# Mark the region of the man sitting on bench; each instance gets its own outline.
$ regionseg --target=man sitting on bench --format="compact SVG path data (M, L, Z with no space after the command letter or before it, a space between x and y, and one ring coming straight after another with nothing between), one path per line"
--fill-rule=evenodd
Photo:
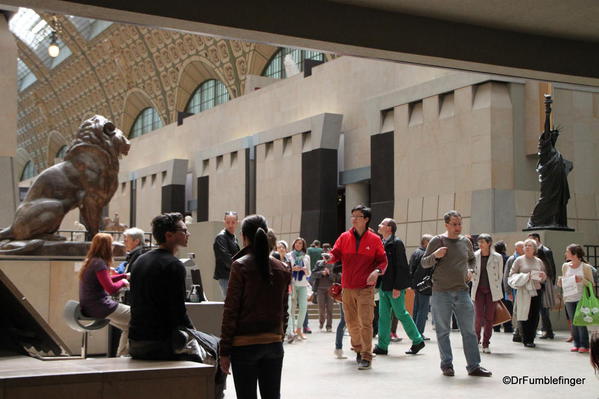
M186 269L175 255L179 247L187 247L189 233L180 213L166 213L152 219L152 233L159 247L140 256L136 261L131 276L131 289L130 293L131 309L131 317L129 333L130 345L130 354L134 359L155 360L186 360L210 364L218 364L218 354L219 338L195 330L186 310L185 303L186 294L185 287ZM216 398L221 397L226 376L216 368Z

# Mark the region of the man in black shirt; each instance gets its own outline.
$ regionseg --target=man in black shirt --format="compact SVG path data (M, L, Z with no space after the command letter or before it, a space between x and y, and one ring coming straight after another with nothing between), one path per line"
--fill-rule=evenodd
M155 360L186 360L210 364L218 364L219 338L195 330L186 310L185 304L186 294L185 283L186 271L184 266L175 256L178 248L187 246L189 233L180 213L168 213L155 217L152 221L152 233L159 247L140 256L135 262L131 277L131 315L129 335L131 356L136 359ZM227 376L216 366L215 381L215 398L222 398Z
M179 246L186 247L189 235L181 214L171 213L158 216L152 220L152 232L160 247L142 255L136 260L131 277L131 307L130 336L131 345L137 348L153 348L151 356L158 355L157 351L164 357L173 356L171 345L172 334L179 327L194 328L186 312L185 301L186 294L185 285L186 270L182 263L174 256ZM141 357L147 355L135 350L131 352L133 357Z

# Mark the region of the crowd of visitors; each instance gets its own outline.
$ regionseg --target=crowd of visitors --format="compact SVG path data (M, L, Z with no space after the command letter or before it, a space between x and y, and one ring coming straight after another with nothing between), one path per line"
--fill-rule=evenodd
M513 341L534 349L538 323L542 322L542 339L555 339L548 311L563 302L570 321L574 320L586 287L595 284L596 269L586 262L584 249L576 243L566 248L560 277L556 273L552 250L543 245L538 234L532 233L524 240L515 243L513 255L508 255L505 243L497 242L488 233L473 237L462 235L462 217L456 210L444 214L445 232L434 236L425 233L408 261L405 245L398 236L396 220L385 218L379 224L377 233L370 227L371 210L360 204L351 210L352 227L340 235L333 246L315 241L308 247L304 238L298 237L290 245L269 228L265 218L259 215L248 216L241 223L242 249L236 237L237 212L226 212L224 219L224 228L214 240L215 276L225 300L220 340L195 329L186 311L185 268L176 256L178 249L187 245L189 234L182 215L175 213L159 215L152 222L152 234L159 247L151 249L144 246L144 232L136 227L123 232L127 252L126 261L113 269L112 235L99 233L94 237L80 273L80 303L84 315L107 320L122 332L116 355L142 359L167 360L183 359L219 365L215 378L216 396L221 397L227 375L232 369L237 398L254 398L257 387L264 398L279 398L284 349L282 344L306 339L308 299L318 304L319 332L333 332L333 308L339 306L340 320L336 330L334 355L344 360L343 339L346 326L359 371L371 369L374 355L387 356L394 333L393 318L399 321L412 344L407 354L415 355L425 347L424 331L430 310L438 346L441 372L445 376L455 376L450 335L453 319L457 320L469 376L489 377L493 373L481 366L481 351L490 355L493 330L500 331L496 321L497 311L503 308L513 316L503 324L504 332L513 332ZM599 369L599 335L588 333L587 326L571 323L572 352L590 353L592 366ZM408 291L413 295L412 316L406 307ZM121 289L129 292L120 302L113 298ZM342 291L338 297L330 293L339 283ZM377 343L373 348L373 338L378 335ZM379 302L375 308L375 293Z

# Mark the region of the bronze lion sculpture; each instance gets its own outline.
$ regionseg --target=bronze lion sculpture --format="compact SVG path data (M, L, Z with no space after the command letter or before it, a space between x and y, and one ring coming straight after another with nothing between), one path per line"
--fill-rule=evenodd
M0 240L11 240L15 241L32 240L43 243L43 240L57 240L61 239L56 233L65 215L74 208L79 208L82 220L90 236L94 236L99 230L103 208L109 203L118 186L119 159L129 151L130 143L120 130L110 121L102 116L96 115L82 123L73 141L67 150L64 161L44 170L37 178L29 190L23 202L18 208L12 225L0 231Z

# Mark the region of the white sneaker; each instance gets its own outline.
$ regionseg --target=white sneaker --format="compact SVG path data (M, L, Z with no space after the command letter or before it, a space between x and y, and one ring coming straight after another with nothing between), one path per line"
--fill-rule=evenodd
M483 347L482 350L483 354L484 353L490 354L491 352L489 347Z
M346 358L348 357L343 355L343 350L341 349L336 349L335 348L334 353L337 359L348 359Z

